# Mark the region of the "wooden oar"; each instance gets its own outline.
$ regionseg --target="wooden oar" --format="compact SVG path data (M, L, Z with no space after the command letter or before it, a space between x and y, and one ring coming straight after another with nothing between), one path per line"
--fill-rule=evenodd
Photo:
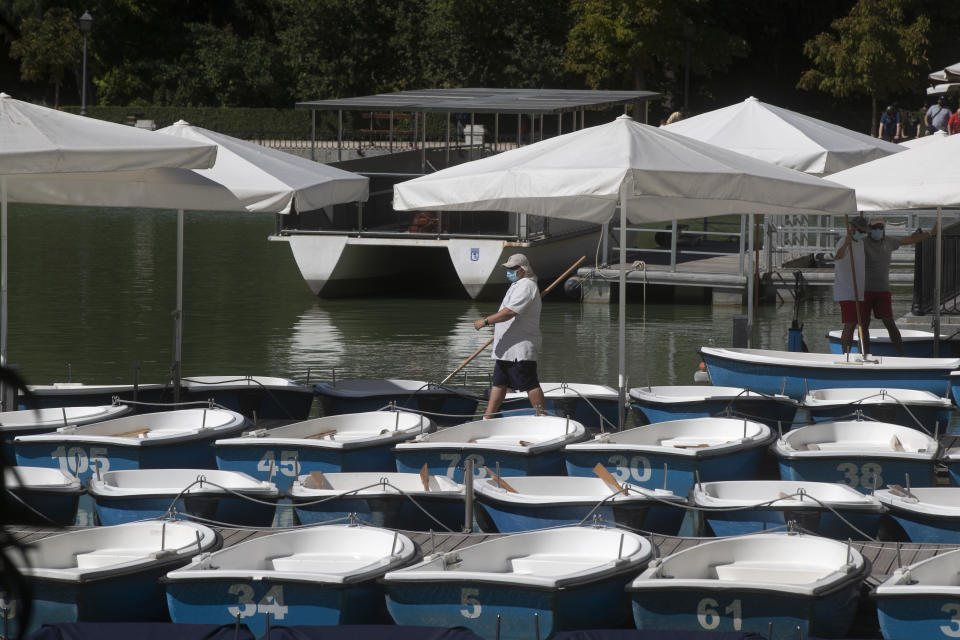
M619 484L609 471L602 465L604 464L598 462L593 469L593 473L603 480L607 484L618 492L623 491L623 487Z
M511 486L501 477L487 467L485 466L484 468L486 472L492 479L509 492L514 493L519 493Z
M424 463L420 470L419 475L425 492L429 492L429 476L428 467L427 463Z
M470 362L492 344L494 338L492 337L465 360L452 372L445 378L441 381L440 385L445 385L462 369ZM586 256L582 256L569 268L554 281L551 285L541 292L541 298L548 294L554 287L562 281L583 262L586 260Z
M148 428L122 433L116 434L115 433L114 437L136 437L148 433L152 430Z
M859 339L859 343L861 358L866 359L867 355L865 352L863 331L860 305L853 251L853 241L851 241L848 254L852 277L854 292L854 298L857 322L857 331ZM845 221L849 227L848 216L845 213Z
M332 429L303 437L305 439L321 439L327 437L333 438L336 433L336 429Z
M312 488L321 489L326 489L330 488L325 478L323 473L320 471L311 471L309 474L309 478L315 486Z

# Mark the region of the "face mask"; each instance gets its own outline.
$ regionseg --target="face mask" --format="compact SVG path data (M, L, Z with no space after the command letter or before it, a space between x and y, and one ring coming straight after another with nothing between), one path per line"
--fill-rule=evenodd
M853 235L853 239L857 241L861 240L865 237L865 233L859 231L855 231Z
M511 282L515 282L519 279L517 270L508 270L506 276L507 274L507 279Z
M870 234L872 239L878 241L882 239L883 235L883 230L875 229L871 230Z

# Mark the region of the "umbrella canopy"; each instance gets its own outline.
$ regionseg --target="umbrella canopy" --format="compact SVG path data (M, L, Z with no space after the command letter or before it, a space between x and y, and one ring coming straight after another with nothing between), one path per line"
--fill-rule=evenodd
M928 87L926 90L927 95L942 95L960 93L960 83L956 82L951 82L947 83L941 83L932 87Z
M198 171L199 175L225 186L237 199L246 211L288 214L292 211L308 211L340 203L364 201L368 198L369 181L366 177L338 169L284 152L191 125L182 120L156 132L190 141L215 144L218 148L217 163L210 169Z
M746 155L810 174L827 175L866 162L902 151L897 145L820 120L762 102L751 96L743 102L679 121L664 127L668 131L713 144Z
M933 143L937 143L945 140L948 138L948 134L944 131L939 131L939 130L921 137L903 141L899 144L904 147L910 148L914 148L927 145Z
M602 223L609 221L620 205L620 263L625 264L626 222L646 222L743 213L848 213L856 210L853 191L829 182L657 128L638 123L625 115L610 123L577 131L476 161L466 163L393 186L395 210L501 210ZM625 370L625 306L626 270L620 269L619 306L619 357L620 423L622 427L626 387Z
M15 174L108 171L161 167L206 168L213 166L218 151L212 143L158 136L150 132L131 127L70 114L17 100L4 93L0 93L0 174L11 175Z

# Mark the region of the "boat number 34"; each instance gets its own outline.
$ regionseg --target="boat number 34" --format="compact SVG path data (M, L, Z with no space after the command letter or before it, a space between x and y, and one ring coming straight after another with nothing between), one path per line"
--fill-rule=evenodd
M859 465L849 462L838 464L837 470L843 474L842 482L847 485L853 488L861 487L865 489L872 489L876 487L883 487L885 484L882 475L882 468L880 464L874 463L866 463Z
M253 587L247 584L238 583L230 585L228 593L237 597L237 605L227 607L228 612L232 618L245 618L260 614L270 614L275 620L284 620L289 608L283 604L283 587L279 585L272 586L258 602L254 602L255 592Z
M106 447L90 447L89 451L84 447L71 447L59 446L52 451L51 458L57 460L61 471L66 475L75 476L97 469L101 474L109 470L109 461Z
M268 474L271 481L277 473L290 477L297 477L300 473L300 466L297 458L299 453L295 450L291 451L279 451L279 457L274 450L267 450L257 464L257 470Z
M650 462L647 457L636 455L628 459L626 455L611 455L608 461L608 467L613 467L612 473L619 482L645 482L650 480L652 475Z
M714 630L718 628L721 622L720 602L712 598L704 598L699 601L697 608L697 620L699 625L706 630ZM734 599L722 611L723 615L731 617L734 631L741 631L742 623L741 599Z

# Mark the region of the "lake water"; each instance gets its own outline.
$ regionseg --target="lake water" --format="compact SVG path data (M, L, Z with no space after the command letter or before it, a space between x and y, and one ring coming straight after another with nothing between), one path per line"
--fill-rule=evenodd
M187 212L185 220L183 375L272 375L300 380L363 377L440 381L488 339L491 329L475 332L472 320L495 311L498 304L459 298L388 298L323 300L312 295L300 275L286 243L266 241L273 228L272 215ZM172 361L176 270L176 213L167 211L60 208L10 205L8 358L32 385L68 380L90 383L130 383L139 361L141 382L162 382ZM653 384L692 384L700 345L731 345L734 315L746 312L737 307L659 302L643 305L640 287L631 289L627 315L628 385ZM554 294L544 303L541 322L545 342L539 367L541 380L617 384L617 306L583 305ZM806 342L813 351L827 351L826 331L839 327L839 311L828 288L819 288L799 306ZM789 296L786 303L762 305L755 325L754 346L785 350L794 308ZM465 368L467 386L483 388L493 367L487 352ZM895 314L909 311L909 291L895 293Z

